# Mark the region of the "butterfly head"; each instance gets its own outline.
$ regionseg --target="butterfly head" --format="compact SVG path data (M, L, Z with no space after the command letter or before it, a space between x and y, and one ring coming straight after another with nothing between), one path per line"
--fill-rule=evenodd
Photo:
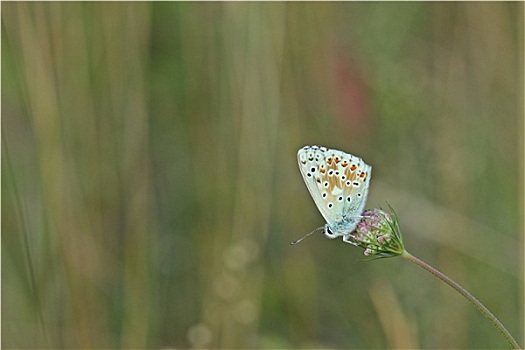
M327 223L324 227L323 233L327 238L332 239L336 238L341 236L341 234L334 233L333 231Z

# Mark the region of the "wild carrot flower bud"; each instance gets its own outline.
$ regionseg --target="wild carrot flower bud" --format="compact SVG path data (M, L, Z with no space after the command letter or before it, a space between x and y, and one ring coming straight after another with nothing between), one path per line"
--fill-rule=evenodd
M386 212L380 209L367 210L362 214L363 218L358 225L356 229L350 236L348 241L357 246L365 249L364 256L374 256L380 258L392 257L402 255L404 251L404 247L400 230L397 216L391 207L392 214Z

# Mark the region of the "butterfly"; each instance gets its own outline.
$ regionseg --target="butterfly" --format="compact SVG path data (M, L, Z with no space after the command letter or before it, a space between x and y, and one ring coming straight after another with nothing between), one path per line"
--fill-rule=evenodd
M339 150L329 149L325 147L311 146L305 146L298 151L297 155L299 168L306 185L318 209L326 221L323 234L331 239L343 236L343 241L354 244L350 239L352 233L356 228L361 219L366 203L371 175L371 166L367 164L360 158ZM317 230L315 230L299 240L292 242L293 245Z

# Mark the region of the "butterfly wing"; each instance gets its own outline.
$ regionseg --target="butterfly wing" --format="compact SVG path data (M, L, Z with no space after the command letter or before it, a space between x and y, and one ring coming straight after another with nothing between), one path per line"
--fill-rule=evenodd
M298 151L298 162L301 173L309 191L316 205L334 234L338 236L353 231L365 207L372 168L361 159L341 151L328 149L324 147L306 146Z

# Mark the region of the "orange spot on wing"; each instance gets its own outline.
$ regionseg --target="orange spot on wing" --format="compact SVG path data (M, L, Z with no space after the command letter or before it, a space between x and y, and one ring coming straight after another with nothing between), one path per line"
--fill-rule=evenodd
M353 164L350 169L352 171L356 170L357 168L358 167L354 164Z

